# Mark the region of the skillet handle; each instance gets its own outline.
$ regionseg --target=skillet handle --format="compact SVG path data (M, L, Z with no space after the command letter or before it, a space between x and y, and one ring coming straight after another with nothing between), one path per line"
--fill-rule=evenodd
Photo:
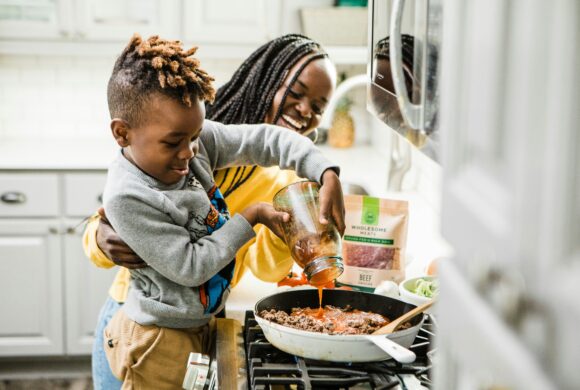
M379 336L374 336L370 335L365 337L391 356L392 358L401 363L410 363L415 361L416 357L415 353L391 340L385 335Z

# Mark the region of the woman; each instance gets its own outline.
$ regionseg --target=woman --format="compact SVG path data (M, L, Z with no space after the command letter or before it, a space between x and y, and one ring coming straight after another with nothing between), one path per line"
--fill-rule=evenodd
M236 71L230 81L218 89L214 104L207 108L206 118L228 124L273 123L306 135L316 128L336 84L336 70L326 54L317 43L301 35L291 34L272 40L255 51ZM128 268L137 268L145 265L136 254L121 241L101 214L89 222L83 238L86 253L97 266L109 268L116 264L121 267L109 292L110 296L101 311L95 333L95 342L93 348L93 378L95 389L109 389L120 388L121 384L111 373L104 352L102 332L115 312L120 308L126 297L130 279ZM244 209L247 205L261 201L270 202L277 191L289 184L300 179L291 171L282 171L277 167L265 168L250 166L223 170L215 172L215 180L223 193L232 215ZM293 263L285 243L267 229L260 226L255 228L256 237L245 245L237 254L232 286L236 285L248 268L262 281L276 282L284 278L289 272Z

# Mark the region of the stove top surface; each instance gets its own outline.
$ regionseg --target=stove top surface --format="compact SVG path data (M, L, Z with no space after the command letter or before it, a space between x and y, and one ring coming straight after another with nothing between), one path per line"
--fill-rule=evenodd
M433 352L431 339L434 332L435 322L430 315L419 332L411 349L417 356L416 361L410 364L401 364L391 359L380 362L358 363L337 363L307 359L289 354L279 350L267 341L260 327L256 322L252 311L246 311L243 331L247 370L248 388L260 390L281 389L298 389L302 390L319 389L431 389L430 371Z

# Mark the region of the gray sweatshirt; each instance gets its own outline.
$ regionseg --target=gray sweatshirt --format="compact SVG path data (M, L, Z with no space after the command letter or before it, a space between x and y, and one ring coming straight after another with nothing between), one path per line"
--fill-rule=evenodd
M338 167L327 160L309 139L287 129L269 125L225 125L205 119L199 142L199 153L189 162L190 173L176 184L167 186L140 170L120 153L109 169L104 194L104 205L107 217L121 238L147 263L148 267L131 271L131 286L124 308L128 317L141 324L175 328L197 327L206 324L212 315L223 308L229 292L236 251L255 235L252 226L239 213L230 219L224 200L215 184L212 173L216 170L239 165L279 166L283 169L294 169L299 176L318 181L325 169Z

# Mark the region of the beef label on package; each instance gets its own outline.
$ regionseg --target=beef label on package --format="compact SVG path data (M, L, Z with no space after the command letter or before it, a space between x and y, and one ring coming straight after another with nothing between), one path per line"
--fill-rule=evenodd
M352 195L345 195L345 218L346 228L343 239L343 252L344 272L338 279L338 284L352 287L359 290L372 292L379 283L385 280L391 280L398 283L405 278L405 253L408 225L408 201L385 199L366 196Z

